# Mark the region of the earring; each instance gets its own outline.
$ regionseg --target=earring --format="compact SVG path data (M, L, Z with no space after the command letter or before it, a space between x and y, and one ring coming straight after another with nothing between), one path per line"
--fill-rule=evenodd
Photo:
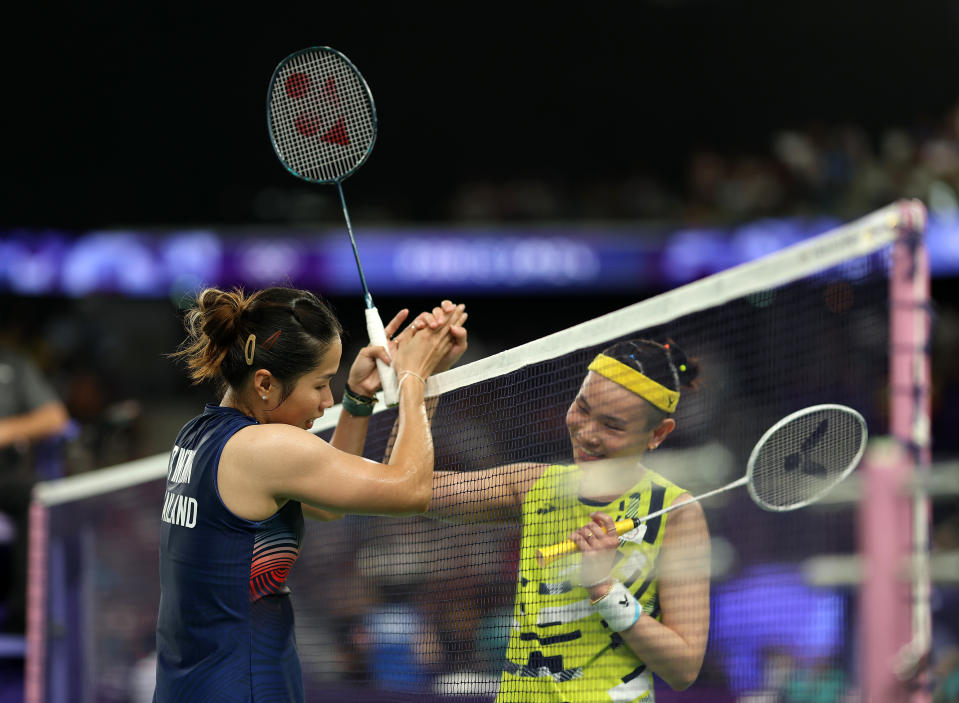
M264 401L268 400L267 399L267 395L261 395L261 399Z

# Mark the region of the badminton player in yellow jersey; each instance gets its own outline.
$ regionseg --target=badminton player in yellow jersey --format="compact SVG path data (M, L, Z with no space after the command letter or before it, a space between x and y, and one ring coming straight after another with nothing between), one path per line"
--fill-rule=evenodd
M514 464L476 472L435 472L429 517L456 522L505 521L521 519L523 530L511 629L497 702L653 701L653 672L676 690L686 689L697 679L704 657L709 627L709 534L702 509L697 502L660 516L617 538L613 521L642 516L691 498L686 491L641 464L643 453L657 448L673 432L680 388L692 384L698 369L676 346L638 340L616 344L594 358L566 417L575 462L568 465ZM574 541L580 550L541 568L535 550L567 539Z

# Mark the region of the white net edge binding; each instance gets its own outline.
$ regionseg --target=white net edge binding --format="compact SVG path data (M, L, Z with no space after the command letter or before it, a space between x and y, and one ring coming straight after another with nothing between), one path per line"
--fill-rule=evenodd
M895 241L899 227L924 228L926 209L919 200L900 200L859 219L750 262L745 263L550 335L431 377L427 381L427 397L436 396L472 384L481 379L499 376L529 365L620 337L625 332L646 329L701 309L705 300L714 306L776 286L787 284L816 271L823 270L847 260L872 254ZM331 424L314 423L314 430L329 429Z

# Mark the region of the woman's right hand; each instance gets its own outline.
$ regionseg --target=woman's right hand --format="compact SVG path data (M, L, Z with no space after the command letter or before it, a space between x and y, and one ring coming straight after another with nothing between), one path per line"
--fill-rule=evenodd
M394 356L393 365L398 377L408 370L424 379L438 370L441 365L447 363L452 354L460 355L465 348L466 331L463 326L467 318L464 304L447 306L449 309L443 311L442 322L438 316L432 316L432 324L424 324L421 316L410 326L397 338L397 350Z

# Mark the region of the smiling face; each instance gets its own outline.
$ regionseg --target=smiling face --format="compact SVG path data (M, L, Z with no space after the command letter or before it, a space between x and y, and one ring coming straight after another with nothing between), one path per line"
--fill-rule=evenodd
M326 409L335 405L330 385L331 380L338 370L342 353L342 343L337 339L327 347L327 351L320 359L317 365L297 380L291 393L279 404L264 412L266 422L274 423L278 422L310 429L314 419L321 417Z
M640 396L593 371L587 374L577 395L567 412L566 421L572 445L574 461L581 465L590 461L640 455L651 445L655 446L662 438L657 439L657 431L663 424L650 426L650 404ZM671 418L662 422L672 423Z

